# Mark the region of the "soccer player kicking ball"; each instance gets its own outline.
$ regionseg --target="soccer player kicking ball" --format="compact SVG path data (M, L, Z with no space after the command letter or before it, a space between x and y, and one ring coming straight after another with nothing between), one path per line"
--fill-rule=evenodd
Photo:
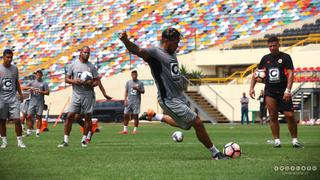
M2 142L0 148L7 148L8 143L6 135L6 119L13 120L15 124L15 129L18 143L17 146L21 148L26 148L26 147L22 140L22 128L20 118L20 104L23 100L23 96L20 85L19 80L18 69L16 66L11 64L13 57L13 50L6 49L3 53L3 64L0 65L0 131ZM17 99L17 91L19 94L19 99Z
M31 82L26 86L29 86L25 89L30 90L30 92L31 96L28 108L27 114L27 127L28 125L27 132L27 136L31 136L32 122L32 117L35 116L37 120L37 124L36 137L40 137L40 131L42 124L42 116L44 108L44 95L49 95L49 88L48 83L44 82L42 78L43 74L41 70L37 70L35 74L35 80Z
M211 141L202 122L197 114L190 109L187 104L186 99L183 94L183 80L179 72L179 67L175 51L176 53L181 36L180 32L174 28L169 28L162 31L161 47L153 47L145 49L140 48L128 39L126 32L121 33L120 39L131 53L140 57L149 64L152 74L157 86L158 92L158 102L164 111L168 112L169 115L159 114L155 114L154 111L150 110L142 115L139 119L149 118L147 120L160 120L172 126L188 130L192 127L194 128L198 139L211 153L212 159L216 160L221 159L227 159L227 157L216 148Z
M293 71L293 63L291 57L287 54L279 51L280 44L279 43L279 39L276 37L270 37L267 42L271 53L264 56L261 60L258 66L258 69L266 69L265 88L264 90L265 94L265 100L267 108L269 112L270 120L270 125L272 133L274 140L274 148L280 148L281 146L279 131L280 131L279 123L278 118L278 111L283 112L288 122L288 128L292 138L292 144L294 148L303 148L304 146L298 142L297 135L297 123L294 118L292 99L291 94L291 90L294 76ZM255 93L254 88L257 80L253 76L251 80L250 93L251 98L255 99Z
M90 47L84 46L80 51L80 55L79 60L72 64L68 69L66 79L66 83L71 83L73 88L71 104L68 110L67 118L65 122L64 131L64 141L57 147L64 147L68 146L69 137L72 127L72 123L75 119L75 114L83 114L85 120L84 125L84 135L81 141L81 147L87 147L87 142L84 140L88 137L88 133L92 128L92 124L91 117L95 103L94 87L98 85L98 74L97 70L88 60L90 56ZM81 74L86 71L91 72L93 79L82 82L80 79Z

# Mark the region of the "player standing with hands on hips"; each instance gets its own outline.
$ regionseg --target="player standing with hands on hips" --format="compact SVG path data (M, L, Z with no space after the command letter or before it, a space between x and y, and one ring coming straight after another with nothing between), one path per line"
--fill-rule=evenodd
M187 104L186 99L183 93L183 80L179 72L179 66L176 55L176 51L179 43L182 36L178 30L174 28L167 28L162 33L160 47L141 48L129 40L126 32L121 33L119 38L130 52L138 56L148 63L149 65L158 90L158 101L163 110L169 114L155 114L155 111L149 110L138 119L158 120L162 121L172 126L188 130L192 127L194 128L198 139L210 152L213 160L222 159L228 159L225 155L220 152L212 143L202 122L197 114L190 109Z
M293 68L293 64L291 56L278 50L280 46L278 37L270 37L267 42L268 42L268 46L271 53L264 56L263 57L258 65L258 69L265 69L266 73L264 94L267 108L269 112L270 120L270 126L274 140L274 148L281 148L280 134L280 130L278 118L278 112L283 112L288 123L288 128L292 138L292 144L294 148L303 148L304 146L298 142L297 133L297 123L294 118L291 90L293 82L294 74ZM254 89L256 82L254 75L251 80L250 91L249 91L251 98L255 99L255 93Z

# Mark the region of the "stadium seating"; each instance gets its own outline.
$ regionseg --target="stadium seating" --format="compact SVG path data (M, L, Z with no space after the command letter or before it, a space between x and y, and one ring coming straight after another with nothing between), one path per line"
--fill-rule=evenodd
M0 38L0 48L15 48L15 60L22 73L29 69L30 70L41 68L43 63L50 63L50 60L63 53L70 48L92 40L91 51L91 61L99 67L99 72L103 77L107 77L127 69L134 68L142 64L141 59L127 53L126 49L118 39L116 31L112 36L99 39L95 39L96 35L106 32L116 26L121 24L125 20L133 17L144 9L156 4L159 1L153 0L144 1L134 0L134 3L122 0L114 1L93 0L89 1L48 1L42 4L38 4L16 15L5 21L0 22L1 31ZM139 19L134 23L124 25L130 36L136 38L135 42L142 47L158 44L159 35L164 28L173 26L181 30L184 37L180 43L179 54L185 54L195 50L199 50L222 44L233 40L245 38L251 35L266 31L284 24L288 24L320 14L320 2L316 0L300 1L285 0L261 1L225 1L203 0L190 1L174 0ZM50 86L53 91L65 88L64 77L64 67L77 59L78 52L62 56L59 60L44 71ZM313 26L309 25L303 28L313 31ZM30 77L26 76L22 82L26 83Z
M295 28L285 29L282 33L266 34L263 38L257 39L253 39L251 43L244 43L236 44L232 46L232 49L238 49L257 48L262 48L266 46L266 42L268 38L274 36L278 37L281 41L281 46L285 47L290 46L296 43L309 37L312 37L312 35L320 34L320 19L316 19L315 23L305 24L300 28ZM309 42L307 42L302 45L306 45L310 43Z
M320 67L306 67L300 68L302 67L298 67L294 69L294 75L295 73L294 80L296 82L320 82Z

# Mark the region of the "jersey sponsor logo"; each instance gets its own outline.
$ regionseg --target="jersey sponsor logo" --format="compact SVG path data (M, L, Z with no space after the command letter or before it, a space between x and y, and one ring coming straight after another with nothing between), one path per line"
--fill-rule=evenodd
M137 90L133 89L134 88L131 88L130 93L132 95L137 95Z
M278 68L270 68L269 71L269 82L272 83L276 83L280 82L280 72Z
M4 78L2 81L2 87L3 91L12 91L13 89L12 85L13 87L12 79L8 78Z
M82 72L77 72L77 78L80 79L81 77Z
M173 79L178 79L180 76L179 72L179 68L178 63L170 63L171 71L171 75Z

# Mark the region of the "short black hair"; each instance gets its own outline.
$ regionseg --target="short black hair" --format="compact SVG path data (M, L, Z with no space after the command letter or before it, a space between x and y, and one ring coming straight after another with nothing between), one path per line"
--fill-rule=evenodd
M5 56L7 54L13 55L13 51L10 49L5 49L3 52L3 56Z
M272 37L268 38L267 42L270 43L274 42L278 42L279 44L279 39L275 36L270 36Z
M37 70L35 73L35 74L39 73L39 74L43 75L43 72L41 70Z
M181 33L176 29L171 27L166 29L162 32L162 39L172 40L181 39L182 37Z
M137 70L134 70L130 73L133 74L131 73L136 73L137 75Z

